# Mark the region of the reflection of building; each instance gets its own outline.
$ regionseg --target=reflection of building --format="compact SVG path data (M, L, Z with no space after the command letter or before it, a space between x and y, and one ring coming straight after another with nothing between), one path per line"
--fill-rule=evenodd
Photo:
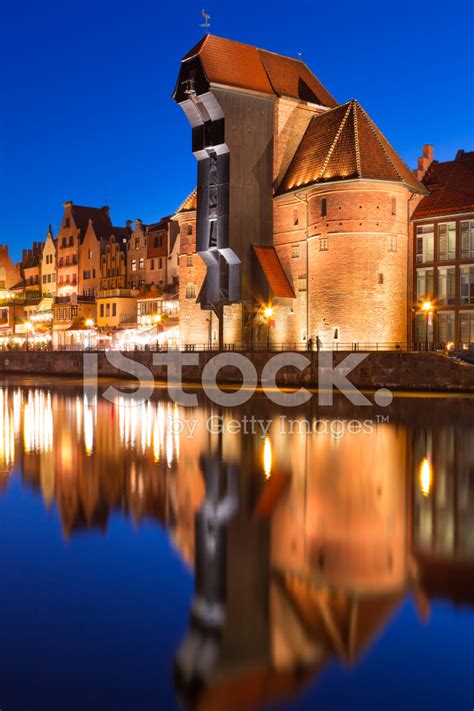
M461 602L472 602L474 587L474 441L471 428L467 425L455 427L447 426L436 432L420 429L415 434L413 448L415 475L413 491L413 537L412 548L422 586L431 597L445 597Z
M387 621L403 597L408 583L407 519L405 470L407 453L405 436L390 427L380 427L369 441L361 435L348 435L339 441L328 434L293 438L288 447L288 436L274 432L263 446L246 443L250 450L245 456L245 474L240 474L240 486L225 485L223 466L230 478L233 470L214 457L203 461L207 496L196 518L196 593L188 636L177 654L176 667L178 690L194 708L214 708L225 702L227 708L238 709L276 700L295 692L335 656L346 662L354 662Z
M433 148L428 146L424 156L420 159L419 176L430 192L418 205L413 215L413 250L415 263L413 288L414 296L413 306L416 310L414 322L414 340L423 344L426 340L426 327L428 322L428 339L430 343L440 344L467 345L474 343L474 152L466 153L460 149L454 160L439 163L433 160ZM421 310L422 302L433 300L435 314L427 319Z
M401 399L397 406L409 408L391 424L377 425L371 435L351 432L345 406L330 419L309 419L309 435L283 435L277 418L264 440L257 434L231 434L229 426L236 412L222 413L223 435L210 434L202 423L208 415L218 414L207 405L188 412L163 398L142 404L120 397L112 404L100 397L86 397L80 388L72 385L54 390L35 388L0 389L0 487L4 487L14 467L22 472L23 481L57 509L66 538L86 530L105 531L111 515L119 513L137 525L145 519L165 527L184 560L196 569L196 593L187 632L175 658L178 693L196 708L244 709L254 704L271 703L298 692L332 660L354 665L387 625L401 599L413 593L421 618L430 610L430 600L441 597L452 602L474 603L474 460L471 400L449 401L444 422L417 424L424 401ZM195 417L201 424L191 439L180 431L180 423ZM271 417L272 406L259 400L260 416ZM450 407L463 414L453 423ZM252 402L238 416L254 411ZM330 433L329 423L340 423ZM343 426L344 436L334 436Z

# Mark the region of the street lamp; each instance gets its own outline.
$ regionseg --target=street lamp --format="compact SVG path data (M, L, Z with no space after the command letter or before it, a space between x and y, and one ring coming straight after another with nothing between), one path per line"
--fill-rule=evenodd
M433 305L431 301L427 300L422 305L422 310L425 314L426 319L425 336L425 348L428 352L429 342L428 334L429 326L429 318L433 311Z
M270 306L268 306L264 308L264 316L267 321L267 349L269 352L270 348L270 322L272 318L273 314L273 308Z

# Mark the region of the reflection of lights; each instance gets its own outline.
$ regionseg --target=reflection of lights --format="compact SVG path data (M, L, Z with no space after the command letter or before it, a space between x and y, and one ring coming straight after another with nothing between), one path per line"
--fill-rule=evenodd
M84 405L83 424L84 422L84 445L87 456L89 456L92 454L94 446L94 415L92 407L88 405L87 398L85 398Z
M431 463L428 457L424 457L420 465L419 472L419 481L420 489L424 497L428 497L431 491L433 479L433 472Z
M8 469L14 462L14 417L12 423L12 419L8 404L8 391L0 390L0 464L3 469ZM3 472L0 469L0 474Z
M51 396L49 392L45 393L36 389L33 394L30 390L28 394L28 399L24 407L23 416L23 432L24 448L26 453L33 451L51 451L53 444L53 414L51 402Z
M272 448L270 438L266 437L264 442L263 453L263 467L265 476L267 479L271 477L272 463Z

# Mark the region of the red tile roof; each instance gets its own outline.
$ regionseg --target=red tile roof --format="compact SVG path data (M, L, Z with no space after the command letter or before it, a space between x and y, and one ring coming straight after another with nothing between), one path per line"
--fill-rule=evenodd
M254 252L264 273L270 288L273 293L274 297L281 298L295 298L295 293L285 272L276 251L274 247L268 246L253 245Z
M297 188L314 184L360 178L386 180L404 182L414 190L424 193L424 188L388 142L356 100L352 100L347 103L314 117L311 121L278 190L278 194Z
M286 96L332 107L337 105L336 101L302 61L280 55L238 42L207 34L182 60L184 62L199 55L205 73L209 82L226 85L278 96Z
M429 195L423 198L417 207L413 215L413 219L462 212L474 212L474 152L460 152L455 160L441 163L434 161L428 170L422 182L429 191Z

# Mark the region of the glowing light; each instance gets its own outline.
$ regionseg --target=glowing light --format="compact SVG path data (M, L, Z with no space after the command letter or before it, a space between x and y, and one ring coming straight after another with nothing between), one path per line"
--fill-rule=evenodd
M431 301L425 301L422 305L422 311L426 312L424 313L429 313L433 310L433 306Z
M155 325L159 325L162 321L162 317L161 314L158 314L153 317L153 322Z
M431 491L433 479L433 472L431 463L428 457L424 457L420 465L419 472L419 483L421 492L423 496L428 497Z
M264 310L264 315L266 319L271 319L273 315L273 308L271 307L266 307Z
M88 403L87 397L84 397L83 423L84 437L84 447L87 456L91 456L93 452L94 446L94 411L93 406Z
M271 475L272 465L272 448L270 438L266 437L264 442L263 453L263 467L266 480L269 479Z
M85 321L85 326L90 329L94 327L94 321L90 318Z

